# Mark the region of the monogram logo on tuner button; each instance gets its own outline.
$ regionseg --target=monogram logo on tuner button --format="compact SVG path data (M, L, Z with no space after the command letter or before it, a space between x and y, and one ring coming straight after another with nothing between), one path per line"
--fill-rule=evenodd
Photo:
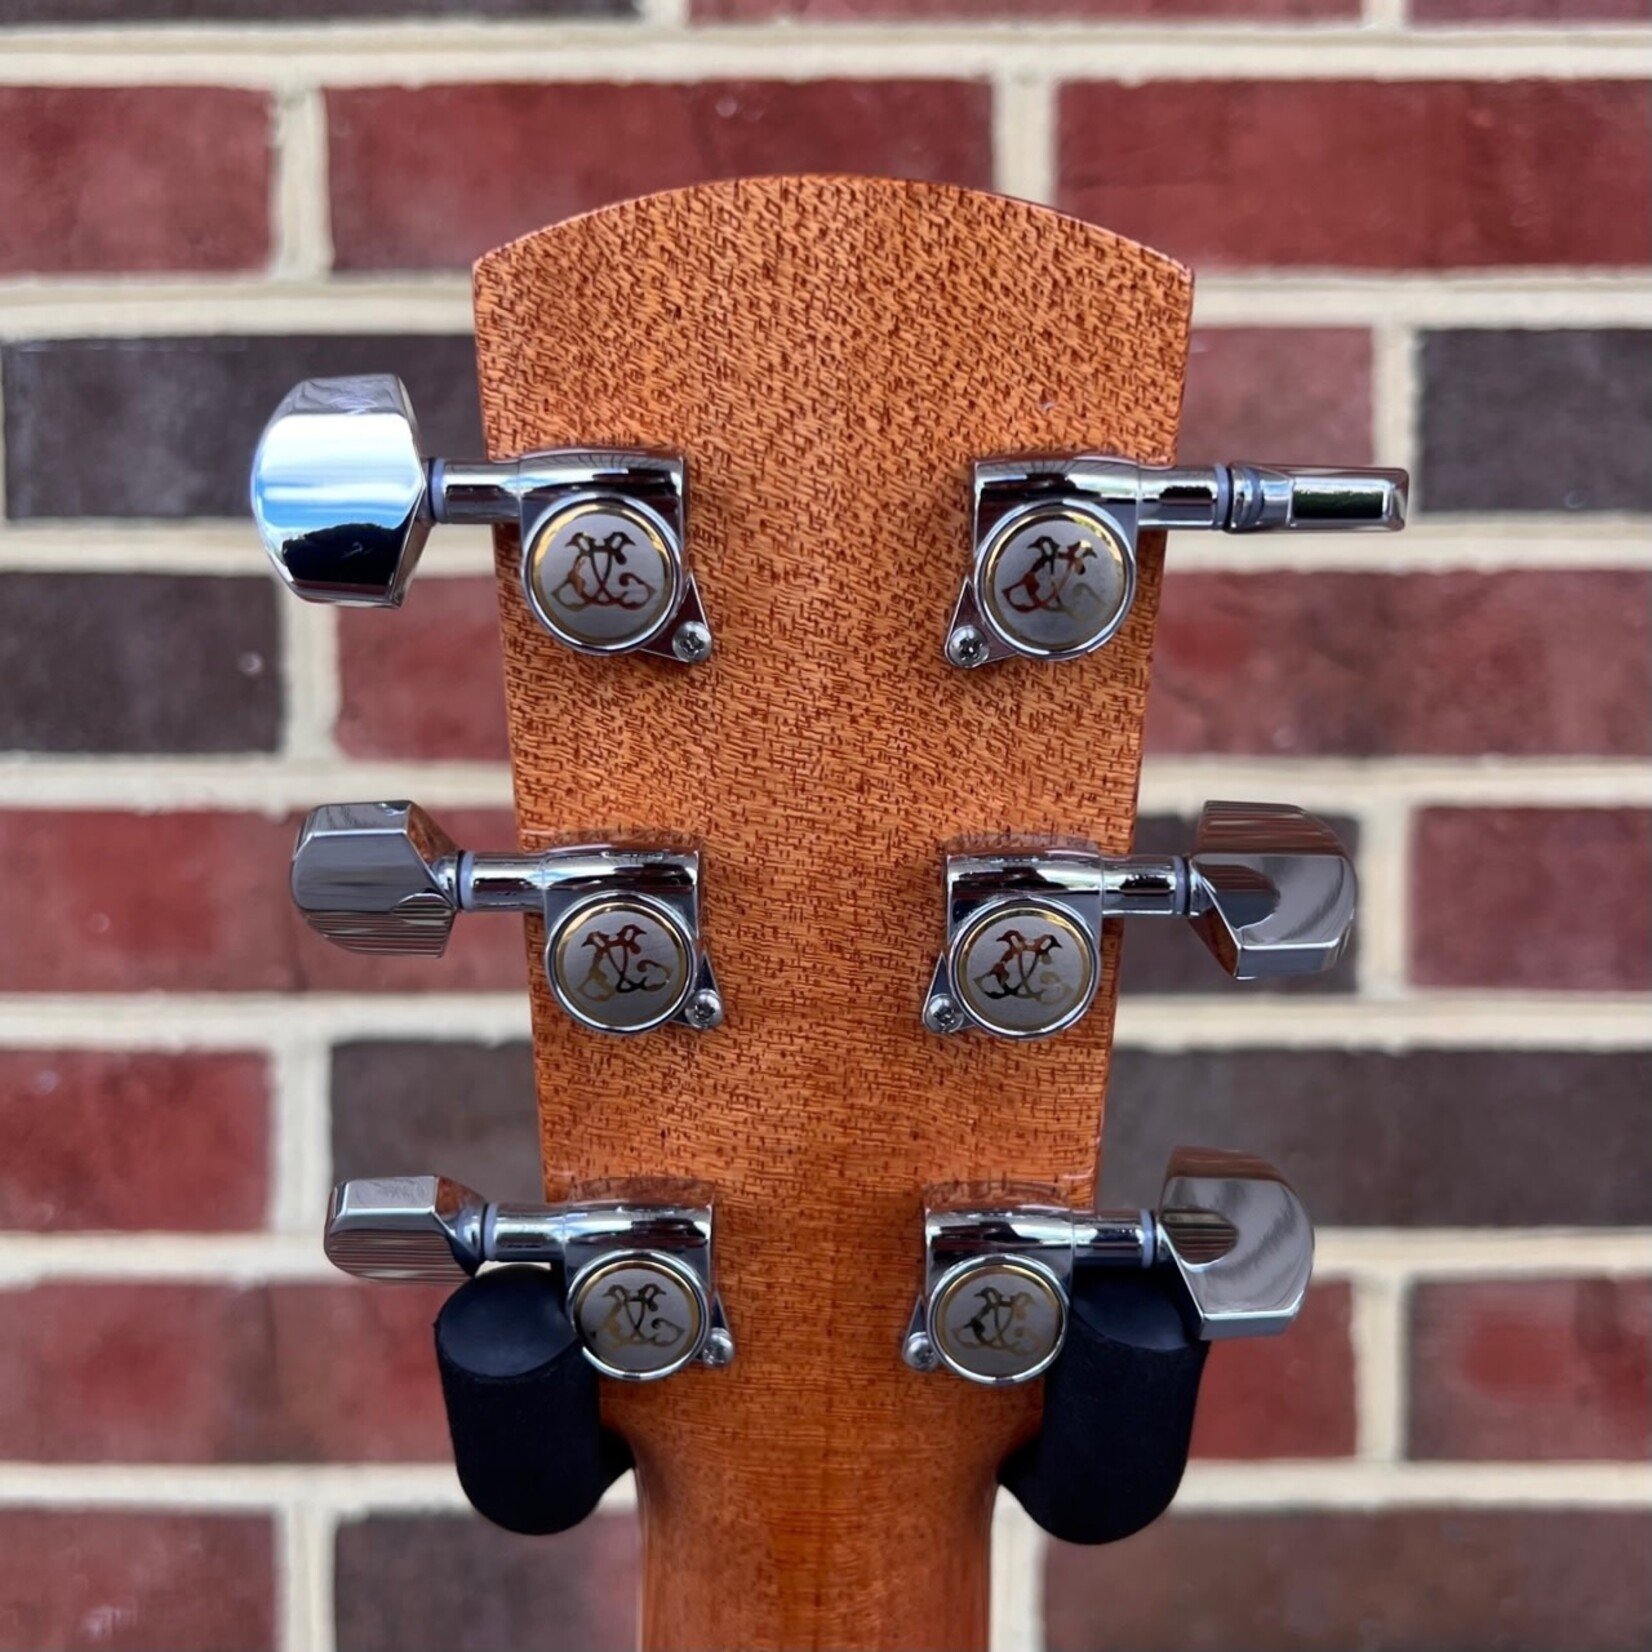
M1011 1258L986 1258L956 1267L936 1288L929 1315L931 1335L938 1353L949 1368L972 1380L988 1383L1025 1380L1048 1367L1059 1351L1064 1337L1066 1313L1063 1292L1043 1267Z
M560 1003L577 1019L601 1031L641 1032L669 1020L682 1006L693 983L693 947L677 921L663 910L641 900L608 900L580 907L568 917L548 948L550 982Z
M983 551L980 586L984 617L1005 642L1022 652L1046 658L1066 658L1090 650L1116 630L1128 608L1133 586L1133 557L1120 535L1101 517L1068 505L1041 507L1005 518Z
M585 652L607 653L635 647L658 632L678 606L680 558L667 526L635 503L610 499L586 499L563 506L534 528L525 567L529 597L541 621L560 639Z
M1095 994L1098 970L1093 944L1081 925L1054 904L1006 903L989 908L962 931L955 946L954 980L971 1015L989 1030L1008 1037L1036 1037L1058 1031L1082 1015Z
M669 1375L692 1359L703 1339L707 1310L694 1276L664 1256L633 1254L594 1264L576 1281L572 1304L574 1320L590 1360L607 1374L642 1380Z

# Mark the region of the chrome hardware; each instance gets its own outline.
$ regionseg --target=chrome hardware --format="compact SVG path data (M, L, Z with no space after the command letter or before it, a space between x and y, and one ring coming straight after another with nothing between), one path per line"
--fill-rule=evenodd
M693 664L709 658L713 641L684 552L686 473L682 457L662 452L559 448L501 462L426 459L407 391L393 375L304 380L282 400L262 434L251 472L251 506L265 549L282 581L306 600L390 608L400 606L433 523L515 524L521 539L520 575L527 604L545 630L571 649L596 656L635 651Z
M372 954L440 955L460 911L541 912L546 926L545 969L553 994L569 1016L591 1029L619 1034L642 1033L674 1020L703 1031L722 1024L723 1004L699 931L700 860L697 850L603 843L549 849L537 854L462 852L417 804L399 802L332 804L311 812L299 833L290 874L294 901L312 928L346 950Z
M1205 528L1237 533L1276 530L1398 529L1404 527L1409 479L1401 470L1273 468L1234 464L1205 467L1147 467L1109 456L997 458L976 462L973 475L974 561L955 608L945 650L950 663L966 669L1013 656L1050 660L1073 659L1104 646L1128 617L1136 587L1136 541L1141 530Z
M1277 1171L1258 1159L1231 1152L1177 1148L1170 1157L1158 1210L1087 1212L1062 1205L1051 1188L949 1186L926 1189L924 1224L924 1283L903 1344L904 1362L922 1372L943 1366L969 1381L996 1386L1029 1381L1046 1371L1062 1350L1075 1271L1080 1268L1159 1269L1192 1334L1203 1341L1279 1334L1295 1320L1312 1270L1313 1228L1298 1198Z
M1186 918L1229 975L1241 980L1323 972L1337 963L1353 922L1357 887L1353 865L1330 829L1311 815L1290 806L1212 802L1203 808L1189 856L1104 856L1092 843L964 840L949 846L944 857L946 933L922 1012L928 1030L945 1035L971 1027L1007 1039L1039 1038L1062 1031L1087 1012L1100 982L1102 922L1107 917Z
M577 1202L549 1205L491 1203L464 1185L436 1175L350 1180L333 1191L324 1234L325 1255L341 1271L367 1279L460 1284L487 1263L549 1264L565 1281L568 1314L579 1334L585 1358L600 1372L620 1380L642 1382L669 1376L693 1362L719 1369L733 1360L734 1346L714 1283L712 1189L705 1183L668 1178L640 1178L588 1184Z

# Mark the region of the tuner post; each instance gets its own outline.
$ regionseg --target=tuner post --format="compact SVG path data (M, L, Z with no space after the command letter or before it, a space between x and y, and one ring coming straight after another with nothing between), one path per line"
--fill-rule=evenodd
M725 1009L700 928L700 854L694 849L612 842L553 849L534 854L461 851L423 809L404 801L328 805L311 812L300 831L293 855L291 885L294 902L315 931L345 950L382 955L441 955L460 912L537 912L545 922L544 969L556 1003L577 1023L594 1031L632 1036L675 1022L702 1032L721 1026Z
M1357 883L1352 863L1333 833L1318 819L1290 806L1212 802L1202 811L1190 854L1105 856L1092 844L1043 840L958 840L943 855L944 938L921 1014L927 1030L940 1035L972 1029L1008 1039L1042 1038L1063 1031L1087 1013L1100 985L1102 925L1107 918L1184 918L1226 971L1239 981L1324 972L1336 965L1355 917Z

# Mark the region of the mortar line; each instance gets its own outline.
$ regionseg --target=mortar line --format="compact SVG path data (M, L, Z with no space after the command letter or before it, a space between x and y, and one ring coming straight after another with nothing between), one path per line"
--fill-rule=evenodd
M274 1233L314 1238L331 1181L330 1046L323 1040L299 1037L279 1042L272 1047L272 1076L274 1093L276 1142L270 1223Z
M1367 1270L1354 1275L1352 1295L1356 1433L1356 1454L1364 1461L1392 1462L1401 1460L1405 1410L1407 1406L1406 1304L1408 1276L1379 1275Z
M1043 1558L1046 1542L1043 1532L1010 1494L1001 1490L995 1496L990 1555L990 1600L989 1645L991 1652L1044 1652Z
M340 644L340 611L332 606L293 600L284 592L277 594L282 625L285 723L281 758L314 764L351 766L338 747L335 733L342 703Z
M289 281L322 280L332 266L332 244L329 217L326 116L322 94L313 87L284 88L278 98L274 157L275 183L272 199L274 274Z
M1034 202L1049 203L1055 199L1056 157L1056 93L1052 82L1045 76L1033 74L995 75L993 83L993 147L995 159L995 188L1001 193Z

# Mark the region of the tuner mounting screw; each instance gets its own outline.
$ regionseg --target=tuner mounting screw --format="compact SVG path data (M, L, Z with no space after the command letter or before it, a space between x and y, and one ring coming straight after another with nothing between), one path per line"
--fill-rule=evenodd
M948 637L945 653L950 663L964 669L972 669L985 663L989 652L986 638L976 626L965 624L954 629Z
M944 994L934 994L926 1002L923 1012L923 1021L929 1031L939 1034L946 1034L959 1030L963 1024L963 1015L958 1005L951 997Z
M690 620L678 626L672 638L671 647L673 655L682 662L691 664L700 663L709 658L713 650L713 642L710 630L704 623Z
M933 1344L926 1333L919 1331L908 1334L903 1344L902 1357L905 1364L915 1371L928 1372L937 1369L940 1362Z
M685 1020L698 1030L711 1030L721 1025L724 1019L724 1007L719 993L710 989L701 989L692 995L682 1013Z

